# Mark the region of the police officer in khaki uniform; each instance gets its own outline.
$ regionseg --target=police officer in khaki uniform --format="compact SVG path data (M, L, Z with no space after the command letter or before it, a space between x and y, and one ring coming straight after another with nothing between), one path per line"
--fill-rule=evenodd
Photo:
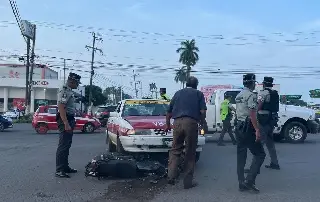
M265 143L269 153L271 159L271 163L270 164L265 166L267 168L279 170L280 168L278 161L277 154L273 138L273 131L278 119L278 115L277 112L272 112L265 107L265 103L269 103L271 102L270 97L270 92L268 91L272 90L273 84L273 80L275 80L271 77L264 77L263 86L263 90L260 91L258 95L258 119L261 136L262 143ZM278 105L280 104L278 103L274 103Z
M243 76L243 81L244 89L237 95L236 99L236 112L237 118L236 123L236 127L237 149L237 171L240 191L247 191L251 190L256 192L260 192L258 188L256 188L255 183L256 177L264 160L266 155L263 147L260 141L260 132L258 127L257 116L257 94L253 92L255 85L256 79L254 74L247 74ZM247 149L249 149L253 156L253 158L250 169L250 171L245 179L244 175L244 168L246 163L247 157Z
M81 76L74 73L70 73L66 84L59 90L58 97L58 108L59 112L57 114L56 118L60 134L59 137L59 142L56 154L56 177L65 178L69 178L68 173L75 173L78 171L69 167L68 159L70 147L71 147L73 134L73 130L75 126L75 102L74 93L71 89L77 89L80 83Z

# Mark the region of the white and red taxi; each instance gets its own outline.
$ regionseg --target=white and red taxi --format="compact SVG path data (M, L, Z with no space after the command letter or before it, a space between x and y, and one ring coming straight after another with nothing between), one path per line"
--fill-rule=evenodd
M39 107L36 111L33 116L32 125L38 134L45 134L50 130L58 130L58 125L56 121L56 116L58 109L57 105L47 105L45 106L39 106ZM89 115L82 115L78 113L77 113L75 117L76 120L75 131L81 131L87 133L91 133L100 128L101 124L98 119L95 118Z
M110 112L110 117L108 121L106 133L108 147L110 152L131 152L135 153L140 152L168 152L172 145L173 138L172 131L166 132L164 131L165 127L166 112L168 108L169 102L164 100L146 99L128 99L119 102L115 111L116 112ZM198 161L200 154L202 147L205 143L205 138L203 135L199 135L198 139L197 156Z

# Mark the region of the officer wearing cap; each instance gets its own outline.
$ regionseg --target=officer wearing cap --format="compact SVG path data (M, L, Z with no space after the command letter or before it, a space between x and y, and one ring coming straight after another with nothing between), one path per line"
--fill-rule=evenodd
M69 167L68 159L70 147L71 147L73 134L73 130L75 126L75 102L74 93L71 89L77 89L80 83L81 76L74 73L70 73L67 81L65 85L59 90L58 97L58 108L59 112L57 114L56 118L60 134L59 137L59 142L56 154L56 174L55 172L56 177L65 178L69 178L68 173L76 173L77 170Z
M273 133L274 127L277 122L278 118L278 116L277 112L272 112L272 110L268 108L266 104L271 103L271 98L270 93L272 89L273 85L273 80L275 80L271 77L264 77L263 86L263 90L260 91L258 95L258 119L261 136L262 143L265 143L269 153L271 159L271 163L270 164L265 166L267 168L279 170L280 168L278 161L277 154L273 138ZM279 105L279 100L276 100L276 101L275 105Z
M259 192L259 188L256 188L255 183L256 177L264 160L266 155L263 147L260 141L260 132L258 127L257 116L257 94L252 91L255 89L255 83L256 81L255 74L247 74L243 76L243 83L244 87L242 91L236 96L236 127L237 149L237 171L240 191L250 191ZM247 149L249 149L253 156L253 158L250 169L250 171L245 179L244 175L244 168L246 163L247 155Z

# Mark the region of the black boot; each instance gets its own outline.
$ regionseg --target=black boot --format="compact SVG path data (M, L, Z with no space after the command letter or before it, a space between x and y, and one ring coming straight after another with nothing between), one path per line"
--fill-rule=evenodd
M66 173L62 171L59 171L55 173L55 176L59 178L70 178L70 176Z
M265 167L271 169L280 170L280 166L275 164L270 163L269 165L265 165Z
M243 192L244 191L248 191L249 189L246 184L245 182L241 182L243 183L239 183L239 191Z
M256 187L255 182L249 182L247 181L244 183L246 187L246 189L247 187L249 191L254 191L252 192L258 193L261 191Z

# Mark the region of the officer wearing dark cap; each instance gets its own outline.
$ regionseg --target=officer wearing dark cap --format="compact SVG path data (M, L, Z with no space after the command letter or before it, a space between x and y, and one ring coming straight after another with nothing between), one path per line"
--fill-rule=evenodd
M259 192L259 188L256 188L255 183L256 177L264 160L266 155L263 147L260 141L260 132L258 127L257 116L257 94L253 92L255 88L256 79L254 74L247 74L243 76L243 83L244 87L242 91L236 96L236 129L235 131L238 144L237 145L237 171L240 191L250 191ZM246 163L247 157L247 149L249 149L253 156L253 158L249 172L245 179L244 172L244 168Z
M56 177L65 178L69 178L68 173L76 173L77 170L69 167L68 159L70 147L71 147L73 134L73 130L75 126L75 102L74 93L71 89L77 89L80 83L81 76L74 73L70 73L67 81L65 85L59 90L58 97L58 108L59 112L57 114L56 118L60 134L59 137L59 142L56 154Z
M265 143L269 153L271 160L271 164L264 166L267 168L279 170L280 168L278 161L277 154L273 138L273 131L278 119L278 115L277 112L279 108L279 96L277 91L275 97L269 93L274 93L275 90L272 90L273 84L273 77L264 77L263 86L263 90L260 91L258 95L258 119L261 136L262 143ZM272 109L275 108L275 110Z

